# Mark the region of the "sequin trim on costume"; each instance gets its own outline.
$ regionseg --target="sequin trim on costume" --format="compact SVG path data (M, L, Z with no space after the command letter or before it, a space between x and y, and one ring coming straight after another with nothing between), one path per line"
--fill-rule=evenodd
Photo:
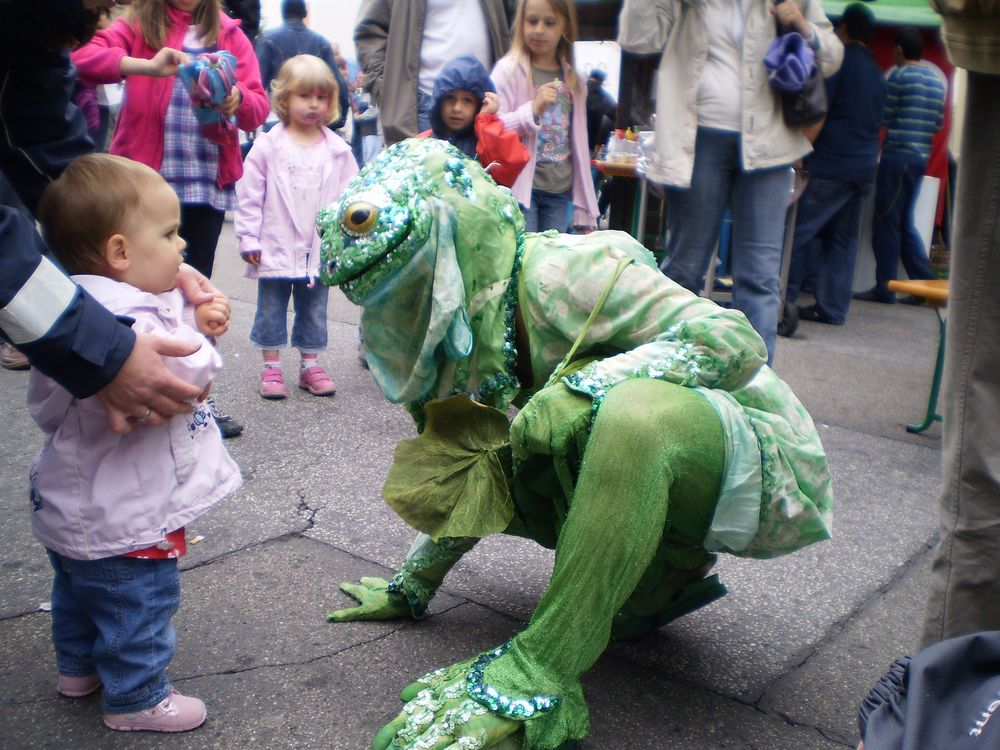
M484 681L484 671L492 662L504 654L510 648L510 641L479 656L470 668L466 682L466 689L472 700L488 709L493 713L508 719L522 721L530 719L547 712L556 706L559 700L558 696L544 696L538 695L527 698L515 698L501 693L494 687Z
M592 400L592 417L596 417L608 389L625 379L644 378L663 380L687 387L699 386L710 373L712 382L725 379L729 372L740 367L740 357L735 357L725 360L713 354L697 353L698 346L685 320L668 328L667 337L679 342L670 355L647 362L629 372L625 378L613 378L602 375L600 360L591 363L564 378L565 382L576 391L588 395Z
M436 592L436 588L425 583L418 574L442 563L452 564L462 557L463 551L456 550L454 541L448 538L442 538L429 547L428 552L413 554L405 559L400 569L388 584L386 590L391 593L401 594L406 598L413 618L418 619L423 617L431 600Z
M477 401L488 403L501 410L506 409L520 389L520 384L515 374L518 356L516 345L516 315L518 296L518 280L524 252L524 233L518 233L510 280L501 300L504 312L504 342L502 346L504 361L504 370L485 379L480 386Z
M473 200L473 185L472 180L467 171L465 164L466 160L452 157L445 162L445 172L443 178L446 184L459 192L467 199Z
M469 698L449 709L438 719L437 714L444 706L444 701L459 696L444 696L440 699L435 698L431 690L421 690L416 697L404 706L403 711L406 715L405 725L397 732L397 738L407 743L412 743L412 748L422 750L434 747L444 738L455 738L456 733L474 718L488 714L486 709ZM485 748L485 736L458 737L456 741L461 748Z

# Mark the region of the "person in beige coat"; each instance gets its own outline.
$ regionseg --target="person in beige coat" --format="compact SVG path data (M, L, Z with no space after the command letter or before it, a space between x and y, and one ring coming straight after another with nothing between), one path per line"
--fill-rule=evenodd
M510 23L515 11L515 0L434 0L363 0L355 26L354 39L362 73L362 87L371 93L379 109L386 144L390 145L431 128L430 113L433 108L433 82L446 63L463 54L472 54L489 70L506 53L511 41Z
M996 0L931 0L942 17L942 35L953 64L968 71L958 175L950 273L950 291L943 389L943 481L940 499L940 539L934 553L929 599L922 641L923 646L969 633L1000 629L1000 453L996 449L1000 436L1000 381L995 374L1000 363L1000 295L996 294L1000 279L1000 136L995 125L1000 119L1000 2Z
M806 134L784 123L779 96L772 90L762 61L779 28L800 33L813 49L822 76L830 76L838 70L844 50L818 0L789 0L774 6L770 0L625 0L619 19L619 42L627 52L661 55L656 92L656 122L654 148L648 164L648 179L665 185L670 219L667 259L662 268L669 277L695 293L701 290L727 207L733 214L732 270L734 307L743 311L767 344L769 364L773 358L781 300L780 273L784 220L791 184L791 164L812 150Z

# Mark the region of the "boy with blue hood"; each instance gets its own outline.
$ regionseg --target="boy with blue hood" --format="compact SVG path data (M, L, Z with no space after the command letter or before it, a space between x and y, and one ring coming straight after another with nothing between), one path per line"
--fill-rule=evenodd
M514 131L505 129L497 114L499 103L494 86L485 68L477 58L471 55L464 55L454 59L445 66L436 80L433 88L434 106L431 115L432 128L417 137L432 137L447 141L471 158L476 158L498 184L509 188L529 160L528 151Z

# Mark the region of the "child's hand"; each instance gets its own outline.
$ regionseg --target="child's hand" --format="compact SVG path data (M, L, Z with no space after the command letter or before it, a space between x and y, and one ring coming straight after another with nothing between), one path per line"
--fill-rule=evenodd
M533 111L536 119L540 118L545 109L551 106L557 102L558 86L555 81L541 85L537 90L533 104Z
M205 302L209 302L222 293L211 283L208 278L187 263L183 263L178 270L176 278L177 285L188 303L196 306Z
M497 114L499 107L499 101L496 93L492 92L485 92L480 110L480 114Z
M167 77L177 74L179 66L190 61L190 56L179 50L167 47L162 47L148 63L147 70L144 74L155 77Z
M228 331L230 315L230 306L229 299L225 295L219 294L211 301L197 306L195 312L195 319L198 330L203 334L217 337Z
M240 253L243 260L252 266L259 267L261 259L261 251L252 251L250 252Z
M227 97L216 109L227 117L232 117L236 112L242 102L242 94L237 86L233 85L230 93Z

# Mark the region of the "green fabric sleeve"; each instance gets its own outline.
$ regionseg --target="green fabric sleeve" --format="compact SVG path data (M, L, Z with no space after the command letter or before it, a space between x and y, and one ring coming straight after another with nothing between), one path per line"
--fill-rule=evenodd
M562 236L544 245L538 242L528 246L522 276L521 310L528 329L535 382L543 384L576 339L621 260L628 257L635 261L622 272L584 339L576 356L602 356L565 380L572 389L598 399L618 382L637 377L655 378L683 385L735 390L750 381L766 362L766 346L743 314L694 295L663 276L642 247L622 232L599 232L581 239Z

